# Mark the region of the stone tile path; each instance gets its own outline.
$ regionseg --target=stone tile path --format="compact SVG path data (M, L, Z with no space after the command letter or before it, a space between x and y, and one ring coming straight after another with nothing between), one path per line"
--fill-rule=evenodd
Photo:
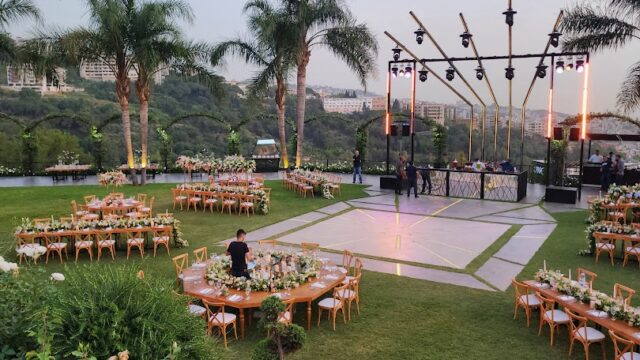
M494 258L490 258L483 266L476 271L475 275L483 279L493 286L502 291L506 290L511 285L511 281L513 277L521 272L524 266Z

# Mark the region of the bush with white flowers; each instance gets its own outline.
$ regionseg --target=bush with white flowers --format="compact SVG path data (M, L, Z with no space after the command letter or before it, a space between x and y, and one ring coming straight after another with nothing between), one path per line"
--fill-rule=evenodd
M47 249L46 247L38 244L30 244L26 245L16 248L16 253L25 257L33 259L35 261L42 255L46 253Z
M5 272L3 273L12 272L16 272L18 271L18 267L17 263L10 262L6 261L3 257L0 256L0 271Z
M57 273L52 273L50 277L50 280L54 281L58 281L60 282L65 280L65 276L61 273L59 273L55 272Z

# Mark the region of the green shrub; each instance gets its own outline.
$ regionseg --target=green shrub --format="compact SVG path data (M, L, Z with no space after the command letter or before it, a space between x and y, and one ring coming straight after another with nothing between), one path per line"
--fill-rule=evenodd
M91 355L99 359L105 359L124 350L128 350L132 359L161 359L173 352L172 359L219 359L213 340L205 334L205 325L202 319L189 315L185 302L171 294L171 284L149 279L138 279L134 268L85 266L66 273L66 281L58 288L58 295L51 303L53 322L53 351L58 358L69 358L81 343ZM180 351L176 353L176 346Z
M277 353L277 349L275 345L271 339L263 339L258 342L255 347L252 354L251 359L254 360L278 360L279 358Z
M278 315L286 309L285 304L278 298L274 296L268 296L261 304L262 319L260 321L260 326L264 328L268 334L268 338L259 342L254 350L252 357L253 360L260 360L283 359L285 354L293 352L301 348L306 340L306 334L303 328L294 324L285 324L278 322Z

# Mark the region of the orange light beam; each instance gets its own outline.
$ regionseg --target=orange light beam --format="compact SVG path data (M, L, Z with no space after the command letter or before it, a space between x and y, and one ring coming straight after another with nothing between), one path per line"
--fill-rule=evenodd
M581 140L586 140L587 123L587 119L588 97L588 90L589 68L589 63L585 61L584 68L584 79L583 88L582 107L582 111L581 134Z

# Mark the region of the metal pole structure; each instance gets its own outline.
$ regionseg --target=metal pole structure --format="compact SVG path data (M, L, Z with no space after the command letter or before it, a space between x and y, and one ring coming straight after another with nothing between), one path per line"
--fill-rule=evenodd
M546 186L548 187L550 184L550 154L551 142L553 135L553 98L554 78L555 70L553 65L555 64L555 56L552 56L551 61L550 87L549 91L548 104L547 127L546 135L547 139L547 144L546 169Z
M436 41L422 22L418 18L413 11L409 11L410 14L416 22L420 28L421 28L443 57L443 58L447 59L449 64L467 87L481 104L483 108L484 113L486 113L486 105L480 97L475 90L468 82L463 75L457 68L454 63L455 62L448 60L450 59ZM470 141L469 160L471 160L472 152L472 143L473 121L473 117L472 117L470 121L470 130L469 128L470 136L469 135ZM473 116L473 111L472 112L471 116Z
M402 43L387 31L383 33L390 38L397 46L403 50L412 58L417 62L420 62L421 66L425 69L431 73L431 75L437 79L459 97L463 101L472 108L473 104L461 94L452 86L435 72L429 66L425 64L410 50ZM390 94L388 90L388 99L390 98Z
M483 109L481 131L482 131L481 140L481 160L484 161L485 159L485 141L486 133L485 135L486 123L486 114L485 109ZM495 107L496 117L497 122L500 107L498 103L487 73L484 71L484 79L494 103ZM477 60L480 68L484 69L483 65L476 47L473 37L469 38L472 49ZM465 32L472 34L471 33L467 23L462 13L458 13L460 18Z
M580 139L581 143L580 158L578 200L580 200L582 191L583 175L584 147L584 142L586 138L587 125L588 101L588 91L589 69L590 66L589 61L589 57L588 55L586 61L584 64L584 78L582 96L582 116L580 130Z
M456 62L466 61L489 60L508 60L509 58L516 59L539 58L546 55L546 57L557 56L585 56L589 54L589 53L585 51L575 52L570 52L555 52L544 54L514 54L511 56L506 55L498 56L460 57L449 57L448 59L436 58L425 58L420 60L421 63L443 62L447 62L451 61Z
M410 121L410 130L411 152L411 161L414 162L414 150L415 128L415 124L414 126L415 118L415 108L416 88L417 61L414 58L413 65L411 91L411 98Z
M510 160L511 150L511 135L512 113L513 108L512 101L512 79L508 79L509 91L508 123L507 124L508 129L507 140L507 154L506 158ZM508 24L508 52L509 56L508 67L510 70L512 67L512 24ZM512 0L508 0L508 11L512 11Z
M389 62L387 72L387 95L386 93L387 99L386 105L385 124L386 146L386 175L390 175L390 135L391 113L391 99L390 95L391 79L391 62Z
M524 152L525 132L526 110L527 104L532 91L535 84L538 78L536 69L522 105L521 112L522 123L521 126L521 143L520 166L524 166ZM561 9L553 28L552 33L557 32L562 18L564 13ZM548 50L551 45L551 37L549 37L543 53L545 55L548 53ZM544 65L545 56L543 56L542 56L538 64L540 66ZM554 70L553 61L549 68L552 73Z

